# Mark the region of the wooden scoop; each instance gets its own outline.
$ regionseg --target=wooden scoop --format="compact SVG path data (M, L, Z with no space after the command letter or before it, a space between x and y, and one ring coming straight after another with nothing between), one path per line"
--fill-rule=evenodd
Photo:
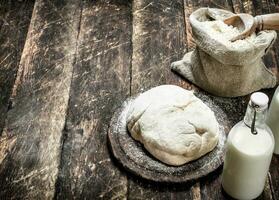
M261 31L262 30L279 30L279 13L275 13L271 14L261 15L254 17L248 14L242 13L241 13L228 18L224 20L224 24L231 25L238 28L242 32L238 35L230 40L232 41L232 42L240 39L244 39L249 36L254 32L257 30Z

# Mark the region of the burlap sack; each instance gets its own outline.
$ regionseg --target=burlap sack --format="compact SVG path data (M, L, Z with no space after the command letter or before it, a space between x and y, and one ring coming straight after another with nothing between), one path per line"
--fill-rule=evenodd
M233 13L224 10L207 8L201 8L190 14L190 23L192 27L193 36L196 46L195 50L186 54L182 60L172 63L171 68L193 83L214 95L228 97L242 96L253 92L263 88L270 88L276 86L276 78L271 71L267 69L262 60L262 58L276 39L276 31L262 31L258 33L254 40L253 44L248 45L237 49L219 42L214 37L210 37L200 22L212 20L212 18L221 20L233 15Z

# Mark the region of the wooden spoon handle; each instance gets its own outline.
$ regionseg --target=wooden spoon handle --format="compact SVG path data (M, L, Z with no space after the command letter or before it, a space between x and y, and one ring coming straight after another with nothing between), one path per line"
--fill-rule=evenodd
M257 28L260 30L279 30L279 13L274 13L272 14L260 15L255 17L255 23L257 23Z

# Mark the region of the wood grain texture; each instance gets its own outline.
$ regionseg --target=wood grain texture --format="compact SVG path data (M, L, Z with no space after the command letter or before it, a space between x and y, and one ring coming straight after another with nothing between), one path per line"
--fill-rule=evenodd
M35 4L29 29L26 41L22 55L12 96L12 108L8 111L7 122L0 140L1 151L0 152L0 199L49 199L54 196L55 184L57 176L60 154L60 142L65 121L66 111L69 95L69 91L72 74L80 10L78 1L63 1L59 0L55 1L48 1L38 0Z
M0 3L0 135L1 135L8 110L9 100L12 90L20 60L28 29L31 18L34 2L33 0L29 1L26 0L22 2L14 1L6 1L2 0Z
M220 168L211 175L203 179L201 179L200 184L201 199L205 200L210 199L225 199L225 196L223 190L222 192L221 179L222 168Z
M200 200L199 189L199 183L197 182L188 183L184 184L168 184L156 183L141 179L132 175L128 175L129 185L129 192L127 198L127 199L132 200L147 200L151 199L166 200L172 199L170 200L180 200L184 199L187 200L189 199Z
M93 1L89 0L83 2L80 30L78 42L77 58L75 64L65 131L64 133L63 148L61 159L61 165L57 184L56 199L125 199L127 192L127 180L126 175L117 168L109 153L107 143L107 133L111 116L115 108L120 105L130 95L130 68L132 51L131 46L131 34L132 30L131 7L130 3L126 1Z
M110 119L116 107L131 95L161 84L175 84L188 89L200 90L170 71L170 63L181 59L184 53L195 48L188 16L199 7L214 7L253 14L279 12L279 0L172 0L136 0L132 1L120 0L36 0L34 8L34 0L1 0L0 5L0 154L0 199L156 199L231 199L221 189L221 176L222 168L197 182L192 182L185 184L162 184L144 180L123 170L109 153L106 136ZM244 117L248 97L227 99L219 98L215 99L229 116L230 126ZM258 199L279 199L279 156L273 156L272 163L264 192ZM279 77L278 69L279 57L279 45L278 38L272 49L264 58L265 64ZM265 90L271 97L274 90ZM31 15L32 19L29 27Z
M270 182L270 187L272 194L274 200L278 200L279 198L279 166L279 157L278 155L274 155L272 159L272 161L270 169L270 174L269 178Z
M170 65L172 61L180 60L187 49L186 42L185 25L183 9L183 0L177 0L174 1L164 0L159 1L155 0L142 0L140 1L133 1L133 47L132 68L131 72L132 76L131 85L131 94L135 94L141 91L144 91L152 87L163 84L174 84L179 85L185 88L191 88L190 84L184 81L170 71ZM128 199L192 199L191 185L185 185L184 187L164 185L156 183L151 183L134 176L129 176Z
M232 1L233 9L234 13L247 13L253 15L255 15L255 12L253 8L253 4L251 0L230 0Z
M179 78L170 71L170 65L173 61L180 60L187 49L186 45L185 24L183 10L183 0L177 0L173 1L163 0L158 1L152 0L144 0L140 1L133 1L133 48L132 71L131 91L133 95L140 91L144 91L156 85L170 83L183 84Z

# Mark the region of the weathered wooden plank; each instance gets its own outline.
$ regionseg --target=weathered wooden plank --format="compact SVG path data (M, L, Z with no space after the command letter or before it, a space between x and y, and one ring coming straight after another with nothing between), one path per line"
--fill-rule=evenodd
M4 129L0 142L1 149L0 154L0 199L49 199L54 196L55 184L57 178L60 155L60 142L65 122L66 110L68 104L70 83L71 79L77 39L80 10L79 1L73 0L67 0L48 1L38 0L35 4L29 29L13 91L12 98L12 107L9 111L7 117L7 123Z
M221 182L221 178L222 168L221 168L215 172L212 176L209 176L201 180L201 199L205 200L218 199L218 200L225 199L223 200L229 199L233 199L222 189ZM256 199L263 200L268 200L272 199L272 194L271 192L269 180L267 179L266 183L266 187L264 188L264 192Z
M176 200L187 199L199 200L201 199L200 195L200 191L199 182L186 183L176 184L169 184L157 183L141 179L138 178L128 174L129 179L129 188L128 199L135 200L145 200L150 199L169 200L169 199Z
M133 46L131 92L133 94L143 91L155 86L163 84L175 84L187 88L192 87L187 82L181 79L170 71L170 66L171 62L181 59L183 55L187 50L186 41L185 25L183 9L183 0L177 0L173 1L165 0L144 0L140 1L133 1ZM140 179L135 176L129 176L128 199L192 199L192 185L184 185L184 186L159 184Z
M20 60L21 55L25 41L27 33L31 18L34 2L33 0L29 1L25 1L21 2L15 1L0 1L0 135L1 135L3 128L6 116L8 109L8 104L10 96L15 79Z
M141 1L133 1L133 48L132 71L132 81L131 88L132 94L138 93L141 90L145 90L154 86L167 83L183 84L179 78L170 71L170 65L172 61L180 60L187 49L186 45L185 26L185 22L183 16L183 0L178 0L172 1L162 0L158 1L154 0L145 0Z
M132 27L131 6L129 2L124 0L112 1L93 1L90 0L83 2L83 9L82 13L77 55L70 95L70 99L67 118L66 127L64 134L61 168L57 185L56 199L125 199L127 192L127 179L125 174L117 168L109 153L107 143L107 135L110 119L116 106L120 106L123 101L130 95L130 68L132 51L131 40Z
M268 176L266 180L266 183L264 189L264 191L262 193L257 199L266 200L275 199L277 198L273 198L272 188L271 187L270 177L270 173L269 171Z
M220 174L222 173L222 168L219 168L219 169L209 176L205 177L206 178L201 179L200 184L201 199L225 199L225 196L223 192L222 193L221 178Z
M279 157L278 155L274 155L272 161L270 169L270 176L269 176L271 191L272 191L273 199L278 200L279 198L279 167L278 169L279 163Z
M204 7L217 8L221 9L230 10L231 12L232 8L232 4L230 0L199 0L199 7Z
M200 6L200 2L198 1L187 0L183 0L184 2L184 18L186 26L186 30L187 46L187 52L194 50L195 46L195 43L192 34L192 29L190 24L189 17L193 11L194 12L197 9L203 6Z
M233 11L236 13L247 13L253 15L255 14L255 12L253 8L253 4L251 0L231 0L232 2L233 7Z

